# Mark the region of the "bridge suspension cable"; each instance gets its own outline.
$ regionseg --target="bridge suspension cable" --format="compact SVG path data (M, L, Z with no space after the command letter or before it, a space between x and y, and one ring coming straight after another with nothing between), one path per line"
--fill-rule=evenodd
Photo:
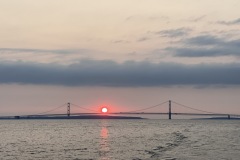
M220 113L211 112L207 111L194 108L184 105L174 101L172 101L173 103L186 108L197 111L205 113L214 114L218 114Z
M38 113L34 115L42 115L56 110L60 108L65 107L67 103L66 103L62 105L47 111Z
M128 111L128 113L133 112L138 112L150 109L160 106L168 102L169 101L164 101L166 102L163 102L159 104L145 108L136 110Z
M90 109L85 108L72 103L69 103L74 107L79 108L90 111L95 112L95 113L98 112L98 111Z

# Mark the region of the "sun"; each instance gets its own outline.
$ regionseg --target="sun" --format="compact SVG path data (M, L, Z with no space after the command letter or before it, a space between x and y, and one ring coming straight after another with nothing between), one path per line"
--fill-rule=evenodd
M101 109L102 113L107 113L108 112L108 108L104 107Z

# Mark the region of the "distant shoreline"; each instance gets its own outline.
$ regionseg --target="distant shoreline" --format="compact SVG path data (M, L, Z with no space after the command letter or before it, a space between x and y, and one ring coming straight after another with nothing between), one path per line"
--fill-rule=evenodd
M235 118L230 117L232 118L224 117L213 117L209 118L197 118L192 120L240 120L240 118L237 118L233 117Z
M119 116L101 115L93 115L69 116L63 115L65 116L52 116L30 115L28 116L4 116L0 117L0 120L45 120L43 119L49 120L60 119L58 120L65 119L149 119L147 118L138 117L126 116ZM226 117L212 117L210 118L198 118L188 119L191 120L240 120L240 118L230 118L230 119Z
M138 117L134 117L120 116L116 116L100 115L85 115L83 116L43 116L45 117L41 116L20 116L4 117L0 117L0 120L6 120L10 119L15 120L24 119L22 120L33 119L144 119L146 118Z

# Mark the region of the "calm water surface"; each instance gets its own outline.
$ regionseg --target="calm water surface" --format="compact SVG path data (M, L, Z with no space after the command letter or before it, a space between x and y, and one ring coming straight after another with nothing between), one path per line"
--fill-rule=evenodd
M240 121L235 120L0 120L0 160L9 160L32 160L36 159L63 160L98 159L102 160L119 159L125 160L129 159L133 159L137 160L141 159L190 160L195 159L200 160L205 159L218 160L222 159L227 160L240 160Z

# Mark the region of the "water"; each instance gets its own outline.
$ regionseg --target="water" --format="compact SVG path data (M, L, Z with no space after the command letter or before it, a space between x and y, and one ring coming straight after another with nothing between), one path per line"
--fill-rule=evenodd
M0 159L3 160L30 160L37 159L62 160L99 159L104 160L117 159L121 160L133 159L137 160L142 159L180 160L205 159L217 160L221 159L230 160L238 160L240 156L240 121L235 120L0 120Z

